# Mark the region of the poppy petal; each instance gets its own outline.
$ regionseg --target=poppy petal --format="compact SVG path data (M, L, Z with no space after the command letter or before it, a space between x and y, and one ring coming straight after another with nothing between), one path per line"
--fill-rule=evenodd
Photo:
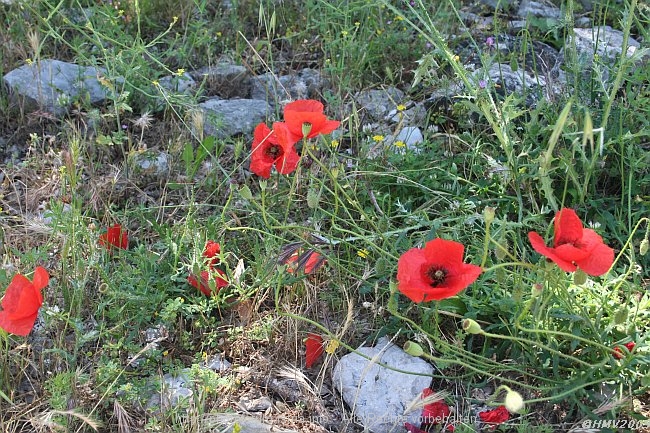
M480 275L482 271L481 267L476 265L463 263L462 265L454 268L448 268L449 272L445 280L445 284L450 290L455 292L454 294L458 293L470 285L473 284Z
M319 101L311 99L305 100L297 100L293 102L287 104L284 108L284 113L286 117L287 112L295 111L302 112L317 112L322 113L324 110L324 105Z
M42 295L27 278L20 274L16 274L7 288L2 303L2 307L8 318L16 320L34 315L38 310L42 304Z
M576 243L583 237L583 224L573 209L568 208L564 208L556 213L554 224L554 247L567 243Z
M276 136L266 124L260 122L254 130L254 137L252 145L252 149L250 166L250 170L257 175L264 178L269 178L273 164L275 163L275 159L269 154L268 149L274 145L278 145L278 141Z
M21 336L27 336L32 330L38 314L37 312L30 315L18 318L11 318L9 314L5 311L0 311L0 328L4 329L6 332Z
M596 246L591 252L587 258L576 262L579 268L583 270L587 274L593 276L600 276L606 273L612 266L614 259L614 250L606 245L602 243Z
M546 246L542 237L538 233L534 232L529 232L528 235L531 245L535 251L544 256L548 258L554 262L563 270L567 272L574 272L577 268L577 266L561 257L557 255L554 249Z
M589 251L579 247L572 244L564 244L560 245L553 249L554 253L563 260L573 263L578 261L583 260L589 256Z
M502 423L506 421L511 417L506 407L502 405L492 410L483 411L478 414L481 421L487 423L498 424Z
M323 344L323 338L319 335L310 332L305 340L306 350L306 360L305 362L306 368L311 368L316 361L321 357L324 351Z
M281 122L276 122L273 126L276 135L283 152L278 161L276 161L276 168L280 174L288 174L292 172L297 168L300 158L295 149L295 142L292 138L288 128L286 124Z
M413 248L405 252L398 260L398 270L397 274L398 286L398 290L414 302L418 303L428 301L427 297L427 293L431 288L429 282L424 279L422 273L422 268L426 266L427 260L422 250L417 248Z
M445 268L453 267L454 265L463 261L464 251L464 245L460 243L439 238L436 238L426 243L423 250L428 263L438 265Z
M32 283L37 291L39 292L49 284L49 275L46 269L38 265L35 270L33 279Z

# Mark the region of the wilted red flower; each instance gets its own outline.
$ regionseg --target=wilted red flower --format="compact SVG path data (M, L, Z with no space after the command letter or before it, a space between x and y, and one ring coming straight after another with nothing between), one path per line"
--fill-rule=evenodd
M507 421L510 417L509 413L505 406L502 405L492 410L489 410L478 413L478 415L482 422L495 424L499 424Z
M449 406L448 406L443 399L424 405L422 413L422 425L430 425L445 422L451 413ZM422 392L421 398L424 399L432 395L433 391L429 388L425 388Z
M553 261L564 271L574 272L578 267L587 274L594 276L600 276L607 272L613 264L614 256L613 249L604 244L602 238L593 230L584 228L582 223L573 209L563 208L555 215L554 228L555 232L554 237L553 248L546 246L542 237L537 232L529 232L528 236L534 250Z
M213 294L209 284L210 278L210 272L206 271L202 271L199 278L195 275L189 275L187 279L188 283L194 287L198 289L207 296L209 296ZM216 268L212 268L213 280L215 281L216 289L215 293L224 287L227 287L229 284L225 277L225 272L220 269Z
M121 224L115 224L107 229L107 232L102 234L99 239L99 244L105 247L109 250L114 247L122 249L128 249L128 235L126 231L122 229Z
M310 274L318 270L327 260L318 253L318 252L311 250L304 253L296 252L283 263L288 265L287 272L292 273L302 268L305 274Z
M189 284L195 287L208 296L212 295L212 291L209 283L211 274L215 282L216 290L216 294L220 289L229 285L224 271L215 267L220 261L219 255L221 250L220 244L211 240L207 240L202 256L207 260L209 271L202 271L200 274L200 278L192 274L188 276L187 280Z
M625 357L624 351L623 350L620 346L616 346L613 350L614 350L613 356L617 359L621 359ZM636 344L633 342L629 342L623 345L628 351L628 352L632 352Z
M306 138L313 138L320 134L329 134L340 126L340 121L328 120L324 113L324 107L321 102L314 100L298 100L286 105L284 109L284 118L292 137L297 141Z
M314 363L321 357L324 351L323 343L323 339L320 335L313 333L309 333L305 340L306 352L306 359L305 363L307 368L311 368Z
M41 290L49 284L49 277L48 273L44 268L39 266L35 269L33 281L29 281L27 278L20 274L16 274L7 288L2 301L2 309L0 312L0 327L6 331L17 335L24 336L28 335L32 329L43 301Z
M474 282L482 271L481 267L463 262L464 248L463 244L438 238L426 243L423 249L413 248L402 254L398 262L398 290L416 303L434 300L441 300L455 295Z
M269 178L273 164L280 174L288 174L295 170L298 164L300 158L294 147L296 140L293 140L286 125L281 122L274 122L272 132L265 123L261 123L255 128L252 149L250 168L252 172L263 178Z
M210 266L218 264L220 260L219 255L221 250L220 248L220 244L209 239L206 243L204 250L203 255L206 259L213 259L208 262Z

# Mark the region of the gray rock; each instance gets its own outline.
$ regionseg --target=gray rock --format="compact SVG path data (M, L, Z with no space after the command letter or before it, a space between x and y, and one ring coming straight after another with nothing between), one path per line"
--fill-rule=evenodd
M244 396L239 399L238 405L243 409L248 412L264 412L272 407L273 403L269 397L265 396L253 399Z
M403 111L400 112L395 108L389 111L383 120L408 126L415 126L423 124L426 118L427 113L423 104L417 103Z
M513 71L509 64L493 64L487 72L487 77L483 78L490 85L497 85L497 92L504 95L515 94L522 95L526 94L526 101L530 106L542 98L552 100L554 96L560 93L565 83L565 80L563 72L557 79L551 80L548 76L536 75L523 69ZM480 77L483 72L478 72L476 76Z
M363 117L367 117L374 121L380 121L392 110L398 105L403 102L404 94L402 91L394 87L389 87L386 89L375 89L360 91L355 96L355 100L357 105L356 109Z
M186 72L179 76L175 75L162 77L159 81L159 85L164 89L171 92L178 93L187 94L191 94L194 88L196 88L196 82L189 73Z
M205 361L203 365L204 367L212 370L216 372L222 372L227 370L231 368L231 363L227 360L220 354L217 353Z
M317 98L323 88L326 84L319 71L306 68L295 74L277 76L272 73L263 74L252 78L251 98L267 101L270 105L275 106L284 100L292 100L313 98Z
M594 54L604 58L614 59L622 54L623 36L623 32L614 29L609 26L598 26L591 28L574 28L573 32L576 51L579 58L583 58L592 59ZM631 56L634 52L640 48L640 43L631 37L628 40L627 56ZM573 41L568 41L569 44Z
M561 19L562 14L560 9L547 0L536 1L530 0L522 0L517 11L517 15L521 17L526 18L530 16L535 17L546 18Z
M75 64L54 60L46 59L29 65L25 65L11 71L4 76L4 81L10 90L12 95L22 99L26 103L58 116L63 115L75 100L86 99L92 104L102 103L109 96L109 90L100 84L98 78L104 75L105 71L100 68L79 66Z
M395 145L395 143L400 142L404 143L405 147L397 147L395 151L402 153L407 149L417 154L421 152L420 144L425 140L420 129L421 128L409 126L401 129L396 135L392 135L386 138L386 145Z
M192 385L187 369L177 375L165 374L160 387L160 391L153 394L149 399L147 404L147 408L152 409L168 410L176 407L189 399L193 396L193 392L190 388Z
M227 63L221 63L214 66L205 67L192 72L191 74L194 79L199 82L204 82L207 94L214 95L227 99L232 98L249 98L251 91L251 76L248 70L244 66Z
M170 155L167 153L158 151L151 149L145 151L134 155L134 162L145 174L159 177L167 175L170 170ZM151 330L156 328L151 328L146 331L148 332Z
M204 414L201 419L202 431L206 431L224 433L234 433L235 431L241 433L298 433L297 431L284 429L264 423L254 417L232 413L217 413L213 414Z
M205 135L214 135L220 138L226 138L241 134L251 135L255 127L258 124L267 120L271 113L271 108L266 102L252 99L235 99L231 100L211 99L198 105L203 111L205 118L203 124L203 131Z
M334 368L332 375L333 385L340 393L352 412L353 417L374 433L385 433L401 431L405 422L410 422L417 426L422 412L421 408L405 413L412 403L418 399L424 389L429 387L434 368L422 359L410 356L384 337L378 340L375 347L361 347L356 350L362 354L372 359L372 361L356 353L351 353L342 357ZM410 374L404 373L377 365L378 362Z

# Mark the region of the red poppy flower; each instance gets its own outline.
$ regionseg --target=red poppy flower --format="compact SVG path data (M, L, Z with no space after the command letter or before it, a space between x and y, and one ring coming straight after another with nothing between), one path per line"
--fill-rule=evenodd
M425 405L422 412L422 425L431 425L445 422L449 416L451 412L449 407L444 400L439 400ZM421 399L424 399L432 395L433 391L431 389L427 388L422 391Z
M329 134L340 126L340 121L328 120L324 113L324 107L322 103L315 100L298 100L286 105L284 109L284 118L288 128L293 138L297 141L306 138L313 138L320 134Z
M305 274L310 274L318 270L327 260L318 253L318 252L311 250L306 253L295 252L283 263L289 265L286 271L293 274L296 270L303 269Z
M203 254L204 258L209 259L213 259L208 262L210 266L218 264L220 260L219 258L220 250L220 244L209 239L206 243Z
M99 244L105 247L109 250L114 247L122 249L128 249L128 235L126 231L122 229L121 225L116 224L106 230L108 232L101 234L99 240Z
M32 329L43 301L41 290L49 284L49 277L48 273L44 268L39 266L35 270L33 281L29 281L24 275L16 274L7 288L2 303L2 309L0 312L0 328L3 328L7 332L22 336L28 335Z
M464 248L463 244L454 241L450 241L437 238L426 243L423 249L413 248L402 254L398 262L397 278L399 291L416 303L434 300L441 300L455 295L474 282L478 277L482 270L479 266L463 263Z
M478 413L478 415L482 422L495 424L499 424L507 421L510 417L509 411L502 405L492 410L485 411Z
M206 271L202 271L199 278L195 275L189 275L187 279L188 283L194 287L198 289L207 296L211 296L213 294L209 283L210 279L210 272ZM216 293L221 289L229 285L228 281L224 277L226 276L224 271L217 268L213 268L213 280L215 281L216 289Z
M284 123L280 122L274 122L272 132L265 123L261 123L255 128L252 149L250 168L251 171L261 177L266 178L270 177L271 169L274 164L279 173L288 174L294 171L298 164L300 158L294 147L296 140L292 140L291 134Z
M534 250L553 261L564 271L574 272L578 267L587 274L594 276L604 275L610 268L614 259L614 253L613 249L604 244L602 238L592 230L583 228L582 223L573 209L563 208L555 215L554 227L555 233L554 237L553 248L546 246L541 236L535 232L529 232L528 236Z
M613 356L617 359L621 359L625 357L624 351L623 350L620 346L616 346L613 350L614 350ZM632 352L636 344L633 342L629 342L623 345L628 351L628 352Z
M321 357L324 351L323 343L323 339L319 334L309 333L305 340L306 352L306 368L311 368L314 363Z

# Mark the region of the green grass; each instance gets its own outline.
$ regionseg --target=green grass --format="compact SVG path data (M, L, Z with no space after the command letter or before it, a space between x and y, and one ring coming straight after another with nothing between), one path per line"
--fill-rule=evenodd
M233 1L231 10L206 2L58 3L42 0L26 5L3 5L0 14L6 26L0 71L6 72L27 62L51 57L106 68L106 84L116 92L105 107L90 107L78 100L77 113L64 121L34 120L0 92L0 131L11 131L17 144L31 143L23 162L2 167L0 242L3 255L0 288L7 287L15 273L30 275L36 265L46 266L52 278L44 293L42 338L32 340L0 334L0 431L30 429L47 419L68 431L113 431L126 423L148 431L200 431L202 415L231 408L249 382L237 373L209 374L197 367L209 354L224 353L237 367L304 366L303 340L310 331L340 344L321 370L306 371L312 381L328 380L333 359L378 336L396 335L398 344L416 340L441 370L433 376L433 390L446 390L463 417L479 402L474 391L506 385L523 395L527 407L501 431L562 431L601 410L606 418L647 416L648 364L646 337L650 325L649 260L639 249L648 232L650 185L647 111L649 71L627 59L618 59L605 82L596 75L574 80L563 98L529 107L516 95L504 98L491 88L479 89L454 51L460 40L481 47L458 23L459 2L444 2L435 8L427 2L339 1ZM193 133L192 113L199 99L173 96L140 128L131 125L161 102L155 79L217 62L224 55L262 74L267 64L282 71L310 67L321 69L333 85L322 96L329 118L343 120L337 147L325 136L302 146L312 160L288 176L274 175L267 181L247 173L251 143L243 139L218 140ZM427 122L439 132L427 132L421 154L389 148L376 159L365 158L378 131L361 131L355 108L345 110L358 90L395 84L408 92L403 104L455 81L465 82L465 97L454 101L450 112L429 111ZM480 279L457 297L418 305L396 292L397 259L406 251L436 237L463 242L466 262L484 266ZM561 206L574 208L618 253L610 273L582 282L546 263L532 250L526 234L533 230L552 240L552 217ZM200 390L185 407L163 415L144 409L155 378L187 367ZM215 296L205 297L187 283L187 275L207 269L201 254L207 239L221 242L223 268L232 284ZM646 39L649 12L645 5L600 1L590 17ZM286 272L277 260L294 242L323 254L328 263L313 275ZM152 178L138 170L135 159L146 146L170 154L171 174ZM532 22L520 38L558 44L570 29L569 22ZM129 231L129 250L109 252L97 245L100 234L116 222ZM635 340L635 353L618 361L613 357L612 347ZM164 327L166 337L152 346L146 341L145 330ZM461 328L463 318L480 322L484 333L470 335ZM479 52L481 62L514 62L530 54L523 52L506 60ZM71 19L83 6L93 10L88 21ZM294 405L291 410L308 419L311 408ZM495 220L486 225L485 207L496 208ZM44 209L51 222L46 225L32 217ZM613 397L603 400L601 384L608 385ZM489 403L501 403L505 394L491 395ZM474 431L474 425L458 425L456 431ZM89 122L95 123L96 134L85 132ZM564 9L578 8L576 2L567 1Z

